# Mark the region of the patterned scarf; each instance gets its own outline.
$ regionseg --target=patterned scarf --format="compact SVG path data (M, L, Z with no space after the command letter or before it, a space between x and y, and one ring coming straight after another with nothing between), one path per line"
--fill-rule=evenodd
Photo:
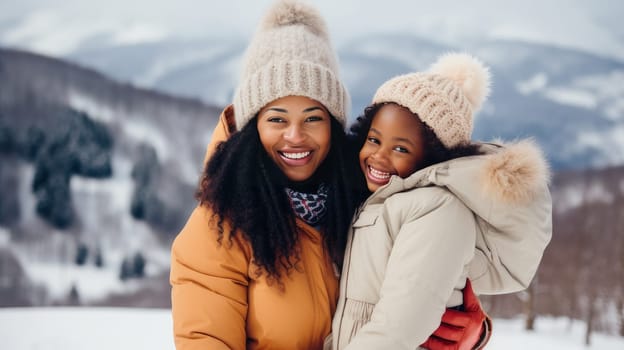
M328 193L328 190L325 184L321 184L316 193L309 193L299 192L289 188L285 189L296 215L310 225L314 226L321 222L325 217L327 209L326 208L326 201Z

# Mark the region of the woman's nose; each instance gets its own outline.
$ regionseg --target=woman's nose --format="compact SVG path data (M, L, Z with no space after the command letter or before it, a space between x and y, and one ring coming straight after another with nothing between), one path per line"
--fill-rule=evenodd
M305 139L305 134L299 125L292 125L287 128L287 129L284 134L284 139L289 142L295 144L303 142Z

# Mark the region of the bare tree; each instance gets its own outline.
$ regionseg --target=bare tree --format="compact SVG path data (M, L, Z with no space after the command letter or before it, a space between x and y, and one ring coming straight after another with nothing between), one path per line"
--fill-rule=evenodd
M535 303L536 292L538 280L538 277L536 277L529 286L526 291L526 298L524 301L525 323L525 329L530 331L534 331L534 325L536 316Z

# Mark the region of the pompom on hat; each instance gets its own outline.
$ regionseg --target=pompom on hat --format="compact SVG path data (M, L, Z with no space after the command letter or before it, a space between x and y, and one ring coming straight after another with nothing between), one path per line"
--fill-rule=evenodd
M488 68L478 59L468 54L462 53L450 53L442 56L431 67L428 72L412 73L395 77L384 83L377 91L373 99L373 104L393 102L407 108L432 129L440 140L446 147L451 148L470 141L473 128L473 116L480 108L490 93L490 73Z
M337 58L329 39L326 25L316 9L300 1L290 0L278 0L269 10L249 45L243 60L243 68L239 85L235 92L233 100L236 125L238 130L242 129L265 105L277 99L288 96L304 96L322 103L344 127L350 100L347 90L339 78Z

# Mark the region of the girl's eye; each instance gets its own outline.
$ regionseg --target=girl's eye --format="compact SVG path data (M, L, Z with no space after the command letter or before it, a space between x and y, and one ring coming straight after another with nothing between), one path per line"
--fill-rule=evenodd
M379 144L379 140L374 137L368 137L367 140L368 142L376 144Z
M409 153L408 149L404 147L398 146L397 145L394 149L394 150L399 152L402 153Z

